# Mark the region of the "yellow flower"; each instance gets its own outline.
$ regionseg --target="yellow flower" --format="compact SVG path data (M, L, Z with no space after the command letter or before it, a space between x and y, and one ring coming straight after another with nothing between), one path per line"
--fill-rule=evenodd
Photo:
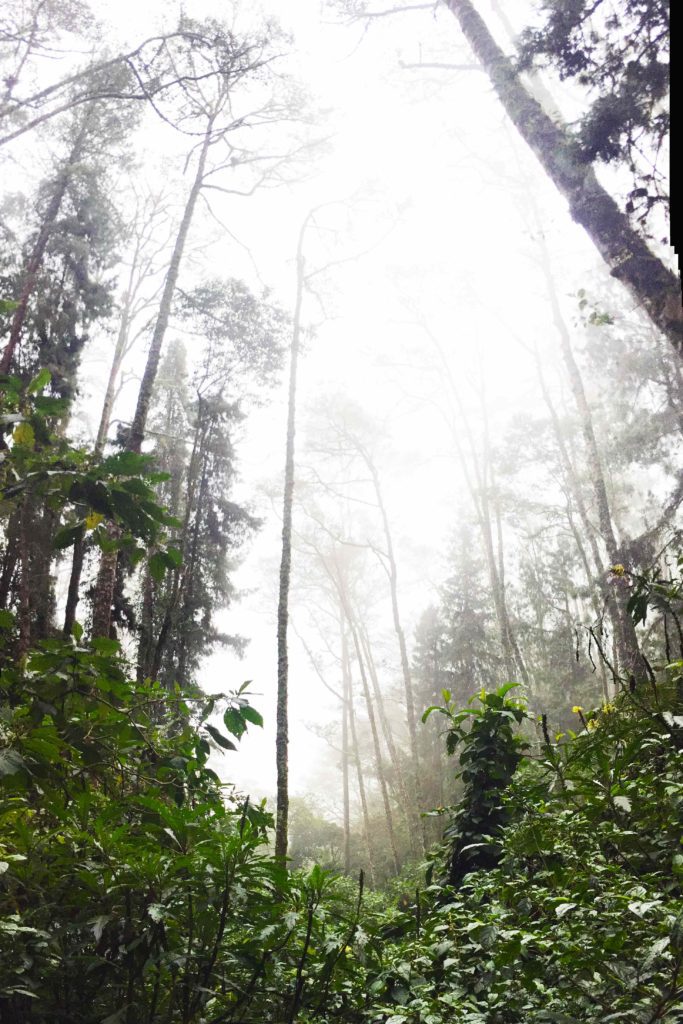
M598 722L595 720L589 720L587 723L586 728L587 726L588 731L593 731L597 729L598 727Z
M576 705L575 704L572 708L572 712L576 714L580 713L584 710L582 706Z
M619 563L611 566L610 570L614 575L619 576L623 576L625 573L625 568L623 564Z
M91 512L85 519L85 525L87 530L93 530L102 522L104 517L100 514L96 512Z
M615 704L607 702L602 706L602 710L603 714L609 714L615 712Z

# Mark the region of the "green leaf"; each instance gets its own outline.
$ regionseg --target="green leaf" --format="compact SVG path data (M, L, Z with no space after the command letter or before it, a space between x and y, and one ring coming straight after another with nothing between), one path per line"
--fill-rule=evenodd
M171 546L171 547L166 548L165 553L169 567L181 567L183 559L181 551L177 548Z
M264 723L262 715L255 709L249 705L245 705L241 710L242 717L253 724L262 727Z
M151 575L156 582L160 582L162 581L168 567L166 561L162 552L156 552L149 560L149 567Z
M23 758L17 751L10 749L0 749L0 777L16 774L26 766Z
M224 749L234 751L238 748L229 740L225 737L213 726L209 724L206 724L205 728L215 742Z
M82 520L77 523L64 527L57 532L54 539L54 547L61 550L74 545L83 535L85 526Z
M247 728L241 711L235 708L228 708L225 712L223 717L224 723L228 731L239 739L243 735Z
M101 465L101 469L104 474L114 476L129 476L141 474L144 475L145 471L152 463L152 456L140 454L132 452L120 452L105 459Z
M41 391L50 383L52 376L49 370L43 367L39 372L28 384L27 391L30 394L36 394Z
M9 611L4 609L0 609L0 629L9 630L13 628L15 623L15 616Z
M120 646L117 640L101 636L103 637L97 637L92 640L92 648L99 654L107 656L119 654Z

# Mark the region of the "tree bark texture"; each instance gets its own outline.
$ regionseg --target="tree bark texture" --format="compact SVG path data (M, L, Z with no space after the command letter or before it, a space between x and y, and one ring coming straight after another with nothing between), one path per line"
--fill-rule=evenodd
M446 0L471 48L487 73L499 98L512 122L535 154L546 172L568 202L572 219L584 228L605 261L612 275L623 282L654 323L667 337L679 356L683 355L683 310L679 279L650 250L597 178L591 165L586 163L565 127L552 120L525 87L511 60L502 52L470 0Z
M283 505L282 541L277 618L277 692L276 715L276 773L277 779L275 849L275 857L284 865L287 856L289 799L288 782L288 701L289 669L287 638L289 593L291 573L292 543L292 519L294 488L294 463L296 416L297 374L301 327L301 314L305 281L303 247L305 233L311 214L305 218L300 231L296 259L296 293L291 342Z

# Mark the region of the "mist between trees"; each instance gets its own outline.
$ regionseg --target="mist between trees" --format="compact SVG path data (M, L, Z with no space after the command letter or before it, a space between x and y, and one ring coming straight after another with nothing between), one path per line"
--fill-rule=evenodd
M345 0L281 11L248 3L110 8L93 0L7 2L0 18L0 236L0 1024L58 1021L97 1024L335 1021L410 1024L675 1020L682 1010L681 799L683 405L681 292L668 235L668 5L658 0L380 3Z

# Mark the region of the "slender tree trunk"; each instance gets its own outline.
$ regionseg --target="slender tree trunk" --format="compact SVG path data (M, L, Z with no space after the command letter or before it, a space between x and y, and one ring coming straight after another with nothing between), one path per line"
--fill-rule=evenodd
M30 574L28 532L28 522L27 495L21 501L19 529L19 551L20 567L19 590L19 614L18 618L19 632L17 651L17 657L20 658L27 653L31 643L31 613L30 590Z
M621 549L616 537L602 465L594 429L592 413L587 399L580 370L575 358L568 329L562 315L545 245L542 238L542 268L545 277L555 325L560 339L561 350L571 390L580 419L589 474L591 479L601 535L611 564L620 564L622 556ZM649 679L649 674L640 649L634 624L627 609L628 593L618 583L613 592L613 601L616 608L615 628L620 640L620 659L624 670L638 682Z
M277 696L276 719L276 767L277 779L275 857L284 865L287 857L289 796L288 785L288 658L287 638L289 593L291 573L292 541L292 517L294 486L294 455L296 420L297 375L301 328L301 315L305 280L303 246L306 229L313 213L309 213L305 219L300 230L296 258L296 293L291 342L283 506L282 546L279 580L279 593L277 617Z
M362 457L371 475L384 532L390 589L393 625L398 644L406 705L406 713L409 735L411 759L411 788L410 815L412 823L411 835L419 841L422 853L426 851L427 841L423 820L419 814L423 803L421 786L419 752L417 738L417 726L414 693L405 637L400 614L398 595L398 572L389 520L383 497L379 475L376 467L368 452L363 447L359 446Z
M482 394L482 406L484 429L484 451L483 466L480 475L482 482L482 489L480 503L483 526L488 538L487 543L490 548L493 569L492 578L492 586L497 588L497 601L501 630L505 636L504 648L507 652L507 656L516 667L525 686L530 690L530 679L509 615L505 583L505 569L502 524L493 471L490 447L488 412L485 399ZM494 510L496 526L496 545L494 549L492 518L489 497L489 490L494 496ZM474 450L472 458L477 458Z
M117 574L118 552L102 552L93 596L92 619L92 637L109 637L111 633L111 621L113 597L115 592ZM121 535L121 530L117 525L111 524L108 530L108 538L112 541L118 540Z
M22 285L12 319L8 340L0 360L0 374L8 374L10 369L17 346L20 340L30 301L47 246L73 173L74 167L79 161L87 131L87 114L86 119L57 178L52 196L49 202L37 237L25 268Z
M201 461L211 423L211 419L203 399L199 395L192 450L187 471L185 507L181 532L177 542L181 555L181 565L172 574L173 581L170 591L164 617L155 643L150 632L146 659L142 664L143 675L156 679L168 641L177 624L179 611L182 613L186 584L192 581L198 541L199 521L199 509L203 507L202 497L206 486L206 467ZM186 664L185 653L186 647L180 636L178 646L181 653L178 666L178 682L183 681ZM190 531L194 515L194 524L192 535L192 564L188 566L187 561ZM172 509L175 515L180 509ZM171 424L167 422L167 433Z
M342 683L342 784L343 806L343 866L344 874L349 875L351 867L350 848L350 802L349 779L349 724L351 697L346 632L343 616L340 620Z
M575 523L569 507L567 508L567 516L571 531L576 543L578 553L584 568L590 596L589 598L595 623L600 622L602 613L594 588L595 574L591 569L587 554L579 531ZM598 572L598 585L609 610L613 625L613 630L619 630L619 622L612 610L609 603L613 598L606 584L602 573ZM609 688L605 664L603 659L599 659L599 667L602 691L605 702L609 701Z
M474 509L484 548L494 609L498 625L503 659L508 680L513 680L516 675L516 664L521 666L520 672L525 668L513 633L507 609L505 590L501 583L493 536L493 531L488 498L488 486L489 458L482 466L468 418L458 390L438 339L424 322L424 328L437 351L450 387L452 397L461 417L468 443L474 476L471 472L457 429L453 426L452 435L455 448ZM488 448L488 428L486 428L485 441ZM485 415L486 408L484 403L483 410Z
M387 717L375 662L367 631L357 617L355 623L363 653L372 685L372 689L384 740L396 780L399 802L404 815L411 849L414 854L418 853L416 841L418 837L414 832L410 798L406 785L403 771L394 740L390 722Z
M343 670L348 686L348 712L352 751L356 767L358 788L362 814L363 826L368 862L368 875L373 888L375 883L375 874L373 848L371 838L372 833L370 823L367 799L358 743L354 705L353 685L350 666L350 660L345 631L342 635L342 658Z
M161 355L164 338L167 330L184 250L203 182L207 158L212 139L212 119L206 129L194 179L187 201L175 243L162 294L159 311L138 395L137 403L128 439L127 450L139 453L144 439L148 413Z
M117 381L121 368L128 341L130 326L130 309L131 299L130 292L126 292L124 297L120 323L109 372L100 417L94 450L95 457L99 457L103 453L111 420L112 413L116 392Z
M511 60L502 52L470 0L446 0L447 5L456 18L465 37L489 77L508 116L537 157L546 172L568 202L572 218L585 229L609 268L611 274L625 284L656 326L665 334L679 355L683 354L683 313L680 284L675 274L654 255L598 180L592 167L584 161L565 127L554 122L525 87Z
M116 388L116 381L120 371L128 337L130 322L130 293L126 292L124 300L120 324L104 397L94 449L94 458L99 458L103 453L111 418ZM72 562L64 620L63 635L68 637L71 633L75 622L80 593L80 585L85 558L86 538L82 536L75 541L72 557Z
M16 568L20 558L19 544L20 540L20 527L21 513L20 509L16 509L9 518L6 530L5 547L2 560L2 569L0 573L0 608L6 608L12 591L12 586L15 575Z
M400 861L397 849L393 821L393 816L384 766L374 707L371 696L362 651L357 633L353 623L349 622L361 679L362 689L373 741L375 767L383 803L392 858L396 876L400 873Z
M165 281L156 322L138 395L137 403L126 446L128 451L139 453L143 443L150 404L159 364L164 338L167 330L184 250L202 185L208 154L212 139L210 119L206 129L195 174L176 239ZM93 607L93 636L108 636L111 629L111 610L114 594L118 556L116 551L102 553L96 584L96 596Z
M537 372L543 397L549 412L554 432L567 489L570 493L580 518L584 536L587 540L590 547L594 569L591 569L582 539L568 507L568 519L584 569L590 590L591 601L596 621L600 619L602 613L596 598L593 588L596 583L609 612L615 636L621 633L620 617L614 596L605 578L605 570L593 527L583 498L581 486L563 435L561 425L553 402L547 387L540 360L536 353ZM600 660L600 666L603 694L607 701L608 693L604 662Z
M71 635L76 619L76 615L79 598L80 585L85 555L85 537L79 537L75 542L72 555L72 563L64 615L63 634L67 638Z

